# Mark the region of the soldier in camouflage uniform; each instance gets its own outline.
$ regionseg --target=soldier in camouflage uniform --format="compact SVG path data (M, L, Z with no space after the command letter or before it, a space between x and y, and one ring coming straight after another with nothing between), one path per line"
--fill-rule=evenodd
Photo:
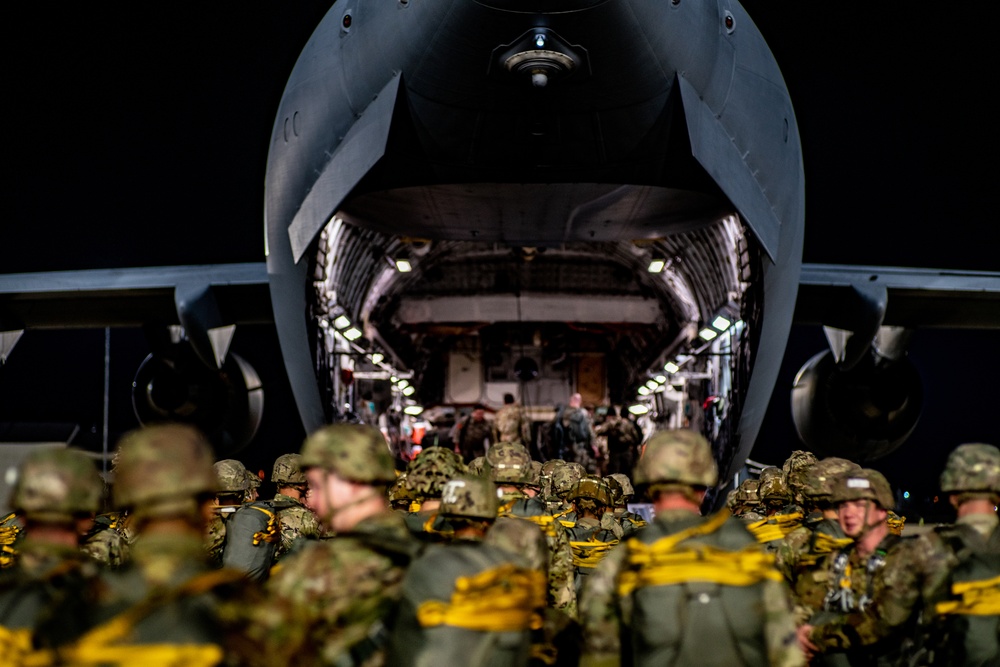
M485 456L487 448L494 442L492 425L485 419L485 410L477 405L470 415L458 422L453 430L453 441L467 463L480 456Z
M635 538L611 551L588 579L581 594L580 610L584 639L583 666L629 664L639 667L658 665L804 665L794 638L794 625L786 588L769 555L763 553L741 520L732 519L727 511L703 518L699 510L708 488L716 485L719 476L709 443L693 431L662 431L652 435L635 469L634 484L646 487L656 509L656 519Z
M530 569L518 556L483 541L487 531L497 516L497 500L494 485L480 477L460 477L445 484L440 512L454 527L456 540L452 543L433 546L413 562L403 581L399 618L392 633L387 662L390 666L423 665L515 666L527 664L530 653L532 629L540 629L545 601L545 579L541 571Z
M212 450L203 436L191 427L179 425L148 426L125 435L120 444L120 457L113 494L116 509L130 511L137 533L130 562L119 570L105 571L90 590L91 605L83 616L92 626L81 637L47 658L57 664L148 665L159 664L218 665L224 658L223 646L229 635L219 610L224 600L231 600L243 586L239 572L211 569L204 547L204 527L212 504L216 481L212 463ZM76 607L60 607L54 616L55 620L81 617Z
M493 442L517 442L529 448L532 442L531 429L531 422L525 412L523 407L516 403L513 395L508 393L504 395L504 405L497 413L493 422Z
M574 506L575 516L572 526L568 530L575 568L575 583L578 594L586 578L614 546L618 544L621 534L621 527L612 521L612 527L619 529L615 531L605 527L601 519L605 516L606 510L611 504L611 493L606 483L596 476L586 476L576 483L567 496Z
M412 534L422 541L436 542L451 539L451 535L444 521L438 515L443 489L448 480L466 474L467 470L460 456L453 451L439 447L432 447L421 451L414 460L409 463L406 472L406 486L413 496L414 500L408 513L404 515L406 523Z
M914 664L978 666L983 665L1000 665L1000 523L995 508L1000 501L1000 451L996 446L980 443L962 444L951 452L940 480L941 490L947 494L958 515L954 524L939 526L928 536L937 549L951 557L950 574L925 602L923 621L919 634L920 641L911 660Z
M837 519L837 510L831 499L834 483L841 475L861 473L861 467L846 459L831 457L820 461L813 466L801 492L802 502L808 514L802 525L788 534L778 548L776 559L777 566L791 586L796 605L797 620L801 623L822 621L815 615L822 610L828 589L829 574L826 568L826 555L845 548L853 541L845 535Z
M785 508L785 512L794 511L802 512L804 500L803 491L806 483L811 474L811 469L818 461L817 457L810 452L795 449L782 465L782 473L789 491L794 509Z
M763 469L758 482L758 497L767 514L766 518L747 524L750 530L769 552L776 553L785 536L801 525L803 516L798 507L791 505L792 497L783 472L774 466Z
M634 495L634 489L627 475L620 473L615 473L605 478L611 492L611 499L613 508L613 516L623 530L620 539L626 539L633 536L639 530L647 525L643 517L627 510L628 503Z
M597 472L597 461L599 454L594 448L595 436L590 415L582 406L582 396L578 393L574 393L570 398L569 404L556 419L560 419L565 437L569 445L569 451L574 461L584 467L584 474Z
M924 535L904 538L890 534L886 514L894 506L894 498L888 483L879 471L864 469L861 474L845 474L835 482L832 499L837 505L839 522L845 535L855 540L851 546L829 555L826 560L830 578L825 610L839 615L816 625L806 624L799 628L799 640L807 653L846 652L851 664L896 665L912 641L922 597L939 585L947 570L948 562Z
M595 431L597 435L606 437L609 457L607 470L609 474L620 473L631 474L641 440L641 434L637 426L625 416L619 416L614 406L609 406L606 419Z
M80 540L87 531L99 506L103 490L103 483L92 462L82 451L70 449L43 449L32 452L22 463L9 503L25 523L25 538L20 542L15 564L0 574L0 664L15 664L33 644L32 632L37 632L33 643L50 645L63 643L81 632L82 616L66 618L67 623L52 624L51 611L57 604L78 602L86 582L97 574L97 566L82 553L79 547Z
M752 478L748 478L742 482L736 491L736 499L737 507L733 514L743 519L748 523L753 523L765 518L760 503L758 494L759 480Z
M554 471L552 477L552 486L553 496L546 499L548 507L557 518L572 521L570 515L573 511L572 505L568 500L567 496L575 484L587 474L583 466L575 462L567 462Z
M327 664L373 666L383 664L387 634L386 621L396 606L406 568L418 550L401 516L388 508L384 490L396 480L393 460L382 434L370 426L341 423L323 427L308 437L303 445L301 465L310 486L310 502L323 526L334 533L332 538L309 542L304 548L286 557L265 586L269 604L247 609L246 630L247 645L255 648L250 656L242 656L245 663L270 666Z
M548 584L548 605L572 618L576 615L576 594L574 584L574 569L568 535L564 527L551 514L540 499L528 496L523 490L532 482L531 462L527 449L522 445L514 443L497 443L489 452L491 478L501 495L499 512L500 516L515 516L524 518L536 524L545 535L549 547Z
M321 538L321 530L315 514L304 505L308 484L300 467L301 455L297 453L289 453L278 457L273 466L271 481L277 485L277 492L270 504L274 508L280 528L280 541L274 555L275 562L286 554L303 546L305 540Z
M249 474L241 462L233 459L225 459L214 464L221 491L217 495L217 512L207 530L210 555L224 567L243 571L250 580L260 583L266 579L275 560L282 536L278 510L270 501L257 500L257 487L253 484L256 476Z
M121 567L130 559L131 546L135 539L135 532L132 528L130 518L127 512L110 512L96 516L94 526L85 538L81 548L92 558L103 565L114 568ZM115 474L117 470L118 455L117 450L112 459L111 474Z

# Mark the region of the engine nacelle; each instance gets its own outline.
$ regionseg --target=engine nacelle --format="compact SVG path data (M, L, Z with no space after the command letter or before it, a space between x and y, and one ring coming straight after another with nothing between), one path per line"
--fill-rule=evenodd
M904 357L894 360L869 351L849 370L841 370L831 352L827 350L815 356L805 364L796 376L791 399L793 420L799 436L809 449L822 456L838 456L861 462L877 459L893 451L906 440L917 424L923 406L923 389L919 375L910 361Z
M140 423L179 422L197 426L212 442L218 455L225 458L237 452L250 442L259 427L263 412L264 391L259 376L250 364L231 352L219 370L211 369L198 359L191 347L183 342L170 347L169 354L150 354L141 364L134 381L132 398L134 411Z

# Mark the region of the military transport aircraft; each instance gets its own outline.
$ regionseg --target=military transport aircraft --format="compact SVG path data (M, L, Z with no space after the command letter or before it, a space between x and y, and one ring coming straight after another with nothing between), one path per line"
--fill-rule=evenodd
M801 264L805 209L802 153L795 113L778 65L750 17L738 3L679 0L401 0L373 3L338 1L322 19L291 72L272 127L265 186L266 263L0 276L0 354L7 356L24 327L145 325L154 351L137 376L135 404L140 420L171 418L195 421L234 449L251 438L259 420L262 392L252 367L227 351L234 325L273 317L300 418L307 431L341 417L340 408L362 381L381 383L414 404L495 402L510 389L533 407L553 407L577 390L592 402L635 403L680 423L690 405L703 406L724 473L741 468L759 432L793 320L827 324L830 347L803 367L792 396L796 425L803 440L818 451L872 459L900 445L914 428L921 410L921 384L904 353L911 328L927 324L1000 327L1000 274Z

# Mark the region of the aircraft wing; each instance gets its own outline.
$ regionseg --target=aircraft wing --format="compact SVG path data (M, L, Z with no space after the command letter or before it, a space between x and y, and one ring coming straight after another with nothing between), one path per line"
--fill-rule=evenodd
M984 272L935 269L818 264L803 264L794 318L797 324L819 324L851 330L858 317L858 294L881 301L885 306L881 325L911 328L963 328L1000 329L1000 272Z

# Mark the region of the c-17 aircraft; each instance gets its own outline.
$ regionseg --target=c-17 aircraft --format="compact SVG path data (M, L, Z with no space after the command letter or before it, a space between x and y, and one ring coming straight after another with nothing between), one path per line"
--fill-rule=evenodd
M0 328L12 342L16 331L36 326L146 324L154 349L136 384L139 418L194 419L234 448L251 437L261 407L253 370L225 352L230 325L273 317L300 417L307 431L338 418L354 377L406 376L421 404L490 402L512 387L531 406L554 406L578 390L591 402L643 403L679 422L686 404L712 405L705 419L724 473L741 468L758 434L793 319L829 324L831 347L802 369L792 404L801 437L815 450L872 459L905 441L920 413L920 386L905 357L907 330L924 324L998 327L999 275L803 265L804 181L798 125L778 66L748 14L735 2L619 0L401 0L378 3L335 3L317 27L290 75L272 130L265 191L266 264L183 269L5 276L0 279Z

